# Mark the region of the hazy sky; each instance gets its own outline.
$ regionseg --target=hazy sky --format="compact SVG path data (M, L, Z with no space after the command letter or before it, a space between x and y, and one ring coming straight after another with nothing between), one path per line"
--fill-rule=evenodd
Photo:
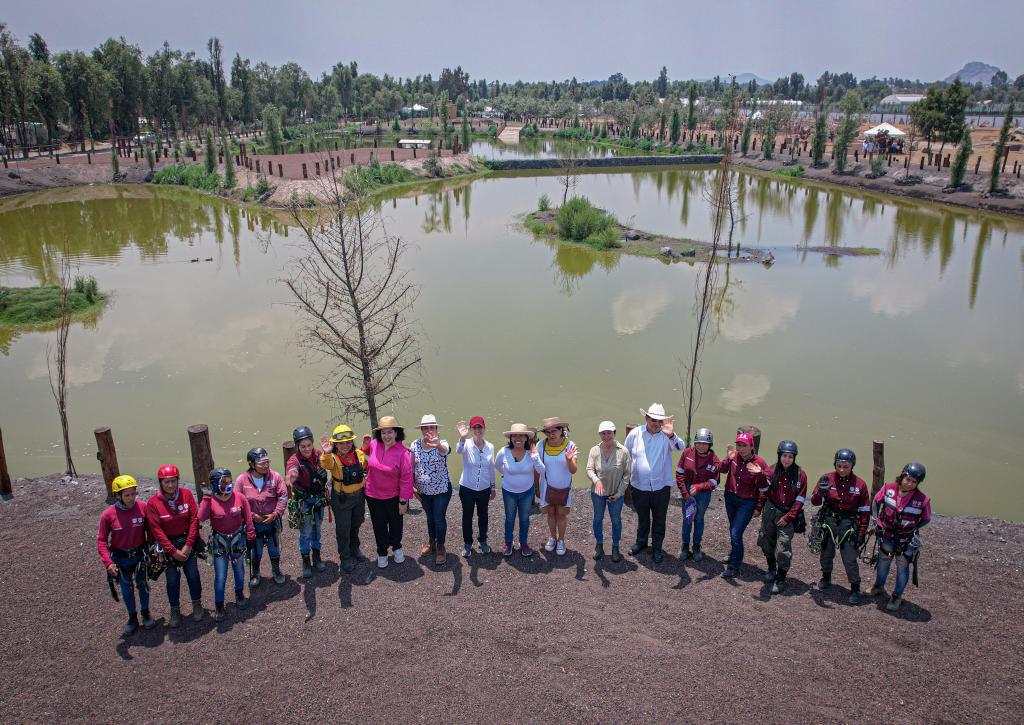
M443 67L461 65L473 79L529 80L602 79L617 71L632 79L653 79L663 64L674 79L752 72L769 79L798 70L811 82L824 70L852 72L859 78L875 75L927 80L942 79L968 61L979 60L1006 69L1011 79L1024 71L1024 1L980 0L968 3L936 0L800 0L689 3L642 0L578 2L563 0L460 1L372 0L353 3L303 0L268 3L251 0L112 1L46 0L4 4L0 18L24 43L32 32L41 32L53 52L71 48L91 49L108 37L122 35L149 54L167 40L175 47L205 53L206 38L217 34L224 44L226 67L235 53L276 65L295 60L315 78L338 61L358 60L360 70L403 77L430 72L436 79Z

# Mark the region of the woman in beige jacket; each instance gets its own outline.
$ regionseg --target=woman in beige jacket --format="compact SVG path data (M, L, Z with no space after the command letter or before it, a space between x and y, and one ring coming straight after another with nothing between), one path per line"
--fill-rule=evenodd
M604 421L597 427L601 442L590 450L587 466L587 473L592 483L591 496L593 504L593 529L596 545L593 557L597 561L604 557L603 536L603 521L606 508L611 519L612 533L612 561L618 563L623 559L619 548L622 530L622 522L621 517L626 487L629 483L631 471L631 457L623 445L615 439L616 429L613 421Z

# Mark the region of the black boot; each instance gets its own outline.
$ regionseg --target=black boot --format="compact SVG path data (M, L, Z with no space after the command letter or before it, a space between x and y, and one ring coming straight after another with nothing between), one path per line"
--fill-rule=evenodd
M306 579L312 578L313 574L311 559L309 554L303 554L302 557L303 564L302 571L302 577Z
M324 571L326 568L325 564L321 561L321 553L319 549L312 549L312 558L313 564L316 570L320 572Z
M127 622L122 629L121 636L126 638L136 633L139 627L139 623L137 614L131 614Z
M831 585L831 573L827 574L823 572L817 586L820 591L824 591L828 589Z
M145 630L153 629L158 623L151 617L150 610L146 609L141 610L142 618L142 625Z
M251 567L250 578L249 583L251 588L257 587L260 583L261 579L260 572L260 566L261 562L258 560L254 560Z
M604 549L603 544L599 543L595 545L595 550L593 556L594 560L601 560L604 556Z
M271 557L272 576L275 584L280 585L285 584L285 577L282 572L280 566L280 558Z
M214 616L214 622L219 623L223 622L225 619L225 607L223 603L219 604L216 604L216 610Z
M854 605L858 605L861 603L860 588L859 583L851 585L851 592L848 599L849 604Z
M773 584L772 589L772 594L781 594L785 587L787 572L780 570L777 575Z
M244 590L240 589L235 590L236 606L238 609L243 610L247 608L249 603L247 599L244 594Z
M766 560L767 573L763 576L763 580L767 583L772 583L776 578L776 560L769 556Z
M611 558L614 563L618 563L622 561L622 556L619 546L612 546L612 554Z

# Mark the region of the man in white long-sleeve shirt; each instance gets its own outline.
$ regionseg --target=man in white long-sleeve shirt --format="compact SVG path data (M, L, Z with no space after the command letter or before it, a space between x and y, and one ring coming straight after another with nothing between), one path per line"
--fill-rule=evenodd
M644 413L647 425L633 429L627 436L624 445L632 458L631 495L638 519L636 542L629 552L635 556L648 547L648 536L652 547L654 563L661 563L664 557L662 546L666 530L666 519L674 478L672 451L685 449L685 442L674 434L674 420L666 414L662 404L654 403Z

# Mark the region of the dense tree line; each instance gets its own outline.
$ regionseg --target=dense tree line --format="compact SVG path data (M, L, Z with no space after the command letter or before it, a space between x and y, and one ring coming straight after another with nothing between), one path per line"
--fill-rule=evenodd
M729 107L773 99L792 99L829 109L839 107L845 94L855 89L866 108L872 107L892 91L923 91L927 84L895 78L858 80L852 74L824 72L813 84L796 72L768 84L740 83L717 76L711 80L671 79L665 65L653 80L630 81L619 72L602 81L557 80L533 82L474 79L462 67L444 68L436 81L429 73L405 79L359 72L357 62L339 63L315 80L296 62L275 66L234 55L229 62L218 37L208 40L205 56L172 48L168 42L149 55L123 37L108 39L90 52L75 50L51 54L43 37L33 33L24 45L0 22L0 143L17 146L22 138L48 144L53 138L75 142L84 149L91 140L133 136L146 129L166 136L212 127L249 127L263 123L263 110L272 106L282 126L310 118L333 121L339 118L394 120L415 103L437 111L442 94L456 103L457 113L491 107L494 111L521 116L550 116L567 119L598 115L611 116L620 127L659 128L673 118L678 114L688 129L708 119L709 109L728 101ZM1024 75L1012 82L1001 72L990 87L963 86L958 90L967 106L985 100L1024 100ZM937 93L946 94L946 84L934 84Z

